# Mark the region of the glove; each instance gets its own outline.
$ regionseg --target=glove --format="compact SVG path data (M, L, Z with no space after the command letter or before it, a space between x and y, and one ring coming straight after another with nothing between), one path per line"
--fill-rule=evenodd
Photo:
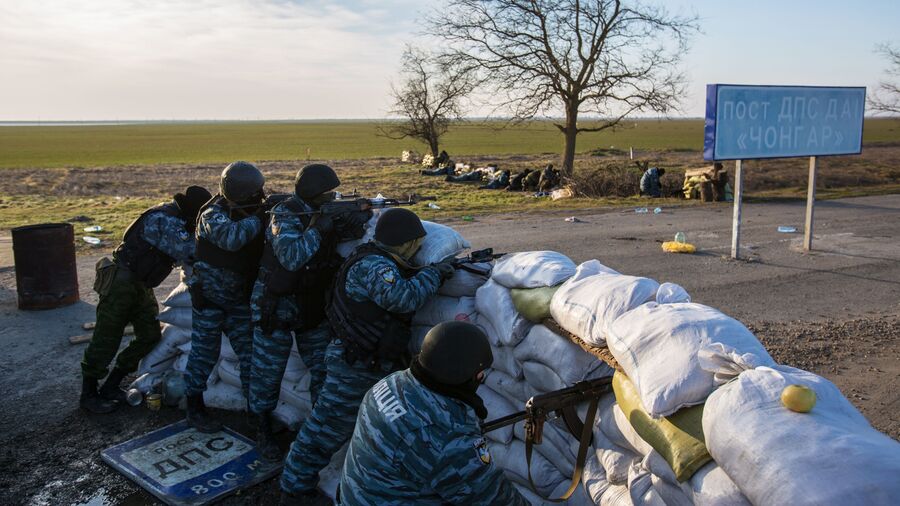
M334 222L331 216L324 214L325 213L316 215L311 227L319 231L323 235L330 232L334 230Z
M451 263L446 261L443 261L432 265L438 272L440 276L442 281L451 278L454 274L456 269Z

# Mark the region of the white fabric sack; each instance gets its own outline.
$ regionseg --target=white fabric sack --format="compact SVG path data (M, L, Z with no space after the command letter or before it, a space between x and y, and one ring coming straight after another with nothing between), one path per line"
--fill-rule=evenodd
M464 297L452 297L436 295L429 298L427 302L418 310L415 313L412 320L412 325L428 325L433 326L443 322L452 321L469 321L475 317L475 298L466 296Z
M456 256L472 246L468 241L467 241L455 230L447 226L423 220L422 224L427 234L423 240L421 247L411 260L412 265L417 266L422 266L432 264L451 256Z
M642 457L648 454L653 450L652 446L641 438L630 423L618 404L613 407L614 420L617 427L620 432L627 441L629 447L635 451L635 453Z
M161 341L172 342L177 348L187 343L190 343L192 331L190 327L186 328L179 327L169 324L163 323L161 331Z
M533 324L518 314L508 289L496 283L492 279L476 291L476 307L479 321L484 320L488 321L495 334L491 342L508 346L516 346L525 336Z
M749 365L756 367L775 364L760 342L743 324L710 307L694 303L659 304L650 302L621 315L611 326L607 341L610 350L639 393L644 409L654 418L670 415L683 407L702 404L716 386L713 373L702 369L698 355L699 350L713 343L721 343L741 354Z
M191 296L188 290L188 287L183 281L175 287L161 303L163 306L172 307L184 307L191 308L192 306Z
M797 505L852 504L880 505L897 504L900 493L900 443L873 429L865 418L841 393L833 383L812 373L785 366L774 366L745 371L733 381L721 387L708 398L703 412L703 429L709 453L753 504L786 504ZM804 385L814 390L818 401L809 413L796 413L783 407L780 398L785 387L794 384ZM773 486L790 478L790 486Z
M690 479L693 503L697 506L750 506L750 503L720 466L713 461L700 468Z
M487 335L489 342L492 347L499 347L503 345L500 341L498 332L495 330L488 317L476 312L476 315L473 323L481 329ZM476 298L476 308L477 306L477 296Z
M584 470L582 475L583 487L594 504L599 504L603 495L608 489L610 485L607 479L606 471L603 467L599 460L597 452L589 452L585 464Z
M510 414L520 410L502 395L496 392L489 387L483 384L477 389L477 393L484 403L484 405L488 412L487 420L494 420ZM513 438L513 426L510 425L487 433L486 432L485 437L502 444L509 444Z
M576 281L591 276L599 274L608 274L617 275L621 273L601 263L598 260L594 259L582 263L577 266L575 273L568 281Z
M605 346L608 327L621 315L656 297L659 284L650 278L621 275L599 274L574 281L570 280L563 284L556 292L551 300L550 311L554 319L563 328L587 342L599 346Z
M136 374L139 376L146 373L151 373L158 374L171 369L180 352L178 348L178 344L174 338L169 339L162 339L139 363Z
M599 505L602 506L634 506L628 489L626 485L611 485L601 498Z
M515 481L524 484L528 484L528 471L525 454L525 444L521 441L514 439L508 446L489 441L488 446L494 462L499 467ZM549 495L559 483L563 482L565 478L558 470L539 453L533 452L531 463L531 471L533 480L538 491L545 496Z
M191 342L190 340L178 346L178 350L183 354L189 354L191 349Z
M164 307L160 312L157 318L160 322L166 323L186 329L192 329L192 307Z
M312 407L311 402L311 396L309 389L310 375L306 374L301 380L295 383L282 383L279 399L299 409L300 413L304 417L310 412Z
M185 353L181 353L176 359L173 363L172 368L177 371L183 373L185 372L189 354Z
M515 406L521 406L524 410L524 403L533 395L531 390L524 380L519 380L502 371L494 369L487 369L484 384L503 396Z
M507 288L534 288L558 285L575 274L576 267L573 261L561 253L550 251L532 251L511 254L504 256L497 261L491 274L491 279Z
M636 506L668 506L653 486L651 473L642 466L640 461L636 461L630 468L628 482L628 488L632 503ZM671 505L675 506L681 505Z
M633 461L639 457L635 453L612 442L601 428L603 417L608 417L616 433L623 440L625 440L616 426L612 409L615 402L615 395L609 394L602 397L598 406L597 420L593 429L593 446L596 451L596 455L606 472L606 478L609 483L617 485L627 483L628 471Z
M230 339L223 334L220 349L220 358L226 360L237 362L239 359L231 344Z
M279 402L272 414L274 418L278 420L290 429L290 430L295 431L299 429L305 417L299 409L285 402Z
M656 302L660 304L679 303L684 303L691 302L691 297L682 286L674 283L667 282L660 285L656 295Z
M224 382L220 381L212 385L208 385L204 393L204 402L207 407L236 411L245 411L247 401L240 387L236 387Z
M319 472L319 479L318 488L332 499L333 499L339 485L342 473L343 466L349 446L349 440L332 456L327 466Z
M581 381L589 378L602 377L594 374L599 368L603 368L606 364L587 352L567 338L557 335L543 325L535 325L521 342L514 348L514 357L520 362L531 361L541 363L550 367L558 376L567 387ZM607 375L612 375L611 369Z
M295 347L293 347L288 359L283 377L281 382L288 383L295 383L301 379L308 371L297 351Z
M693 506L692 491L689 483L679 483L672 469L662 456L654 450L645 456L641 464L643 468L648 470L651 474L651 478L652 486L668 506Z
M358 246L362 244L367 243L374 239L375 226L382 210L378 209L373 210L373 215L364 226L365 233L362 238L355 240L341 242L336 246L336 251L341 257L345 258L349 257Z
M636 453L636 449L632 447L619 429L614 414L614 409L616 405L615 397L612 393L601 397L598 407L597 419L594 429L595 435L599 432L615 446L612 447L628 450L633 453Z
M515 348L503 346L491 346L493 358L492 368L506 373L516 380L523 378L523 372L521 364L516 359L514 353Z
M543 440L542 444L533 446L534 451L539 453L545 457L547 461L554 465L562 475L571 478L577 456L578 442L568 431L548 422L544 424ZM523 421L514 425L514 434L517 440L525 442L526 434Z
M474 273L462 268L456 270L453 276L442 283L436 294L453 297L475 296L477 289L488 281L490 273L492 268L490 263L476 263L467 265L469 268L487 273L483 275Z
M539 362L527 361L522 363L523 372L525 379L529 386L540 393L545 393L565 388L568 386L553 369Z
M227 360L220 360L216 368L221 382L240 388L242 387L240 377L240 367L238 362Z

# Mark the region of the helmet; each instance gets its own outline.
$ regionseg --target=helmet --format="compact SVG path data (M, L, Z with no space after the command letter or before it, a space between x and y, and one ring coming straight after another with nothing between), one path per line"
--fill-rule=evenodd
M259 203L264 198L263 189L265 178L258 168L252 163L244 161L236 161L228 165L221 174L220 187L220 193L230 202L241 205Z
M418 216L414 213L406 209L396 208L391 208L382 213L377 222L374 235L375 240L389 246L399 246L410 241L423 237L427 234Z
M173 199L187 222L191 225L196 222L197 216L201 207L212 198L210 192L204 188L199 186L189 186L184 193L179 193L175 195Z
M329 191L333 190L340 185L340 181L334 171L330 166L322 164L311 164L303 167L297 174L295 181L295 188L294 192L297 197L307 200Z
M438 324L426 334L417 360L419 364L434 380L447 385L461 385L470 381L480 372L489 367L493 361L492 351L486 334L476 325L461 321L449 321Z

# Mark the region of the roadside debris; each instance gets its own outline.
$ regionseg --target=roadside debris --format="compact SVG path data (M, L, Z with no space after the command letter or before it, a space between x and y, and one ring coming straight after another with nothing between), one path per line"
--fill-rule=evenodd
M565 218L565 220L564 221L572 223L583 223L583 221L574 216L570 216L572 217Z
M99 238L91 236L83 236L83 241L94 246L98 246L102 244L102 242Z
M787 226L779 226L777 230L778 232L783 233L794 233L797 231L795 227Z

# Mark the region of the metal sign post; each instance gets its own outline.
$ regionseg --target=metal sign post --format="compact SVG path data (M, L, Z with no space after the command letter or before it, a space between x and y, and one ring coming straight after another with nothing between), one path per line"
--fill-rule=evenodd
M811 251L813 233L813 224L814 206L816 190L816 181L817 157L813 156L809 158L809 175L807 201L805 226L804 245L804 251Z
M740 231L743 184L742 179L742 160L735 160L735 185L733 197L734 202L733 211L732 246L731 253L732 258L738 259L740 255Z

